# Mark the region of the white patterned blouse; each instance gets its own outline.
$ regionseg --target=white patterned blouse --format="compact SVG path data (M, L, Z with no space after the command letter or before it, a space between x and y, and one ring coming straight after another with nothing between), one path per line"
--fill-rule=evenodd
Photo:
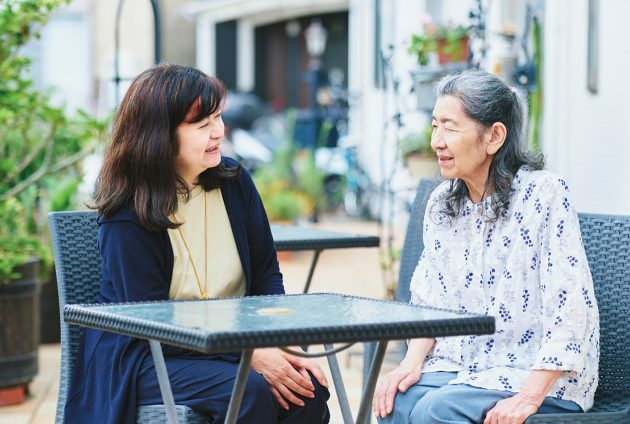
M599 321L592 280L581 238L577 214L570 202L567 184L552 173L523 167L517 172L512 185L512 195L508 210L494 223L486 219L490 198L474 205L468 198L459 216L449 219L441 215L439 201L446 193L451 182L446 180L432 193L424 219L424 250L411 281L411 303L496 316L496 333L492 335L438 338L434 348L426 358L423 372L456 371L458 376L449 384L467 384L482 388L518 392L533 369L564 371L547 396L574 401L585 411L592 406L598 379Z

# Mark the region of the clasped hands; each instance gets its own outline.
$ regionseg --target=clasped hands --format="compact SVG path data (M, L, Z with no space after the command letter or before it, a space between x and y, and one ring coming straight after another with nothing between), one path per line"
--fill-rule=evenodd
M268 383L273 394L284 409L289 409L289 402L298 406L304 406L304 402L295 394L310 398L314 397L314 387L308 372L310 371L322 386L328 387L328 382L320 366L310 360L289 354L277 348L266 348L262 349L255 349L252 356L251 368L262 375Z

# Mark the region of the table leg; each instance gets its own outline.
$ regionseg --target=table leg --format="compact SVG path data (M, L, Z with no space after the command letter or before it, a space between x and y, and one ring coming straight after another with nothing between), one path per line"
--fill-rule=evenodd
M370 416L371 406L372 401L376 384L383 360L385 355L388 342L386 339L378 342L375 355L371 366L370 371L364 390L357 418L356 423L359 424L365 424Z
M353 424L353 419L348 400L336 355L331 353L327 358L332 377L343 418L344 424ZM325 344L325 349L328 350L334 349L332 344Z
M308 293L316 264L317 264L319 256L322 251L323 250L316 250L313 257L306 282L303 290L303 294L304 294Z
M235 424L237 419L249 372L252 358L253 350L250 349L243 351L239 366L230 401L225 421L225 424Z
M176 413L174 400L170 384L160 343L155 340L149 340L150 347L158 380L159 386L164 403L166 414L167 423L172 424L177 424L178 422Z

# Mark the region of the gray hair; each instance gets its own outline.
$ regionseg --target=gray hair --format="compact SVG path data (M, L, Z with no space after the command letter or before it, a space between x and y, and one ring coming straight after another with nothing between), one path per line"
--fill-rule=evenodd
M471 69L460 73L446 76L439 81L435 88L436 97L445 96L453 96L460 100L465 113L482 127L487 128L497 122L503 123L507 129L505 142L493 157L485 187L486 192L491 186L495 189L491 199L492 216L486 217L491 221L495 221L507 212L511 195L510 191L515 174L523 165L535 169L542 169L544 165L543 155L529 151L526 145L526 131L527 113L526 104L515 88L509 86L497 77L487 72L475 69ZM469 193L465 183L459 179L451 180L450 189L443 198L440 212L450 217L458 216Z

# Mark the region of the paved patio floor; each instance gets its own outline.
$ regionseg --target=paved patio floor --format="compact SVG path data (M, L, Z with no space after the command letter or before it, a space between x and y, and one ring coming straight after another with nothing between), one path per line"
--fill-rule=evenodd
M342 249L325 251L321 254L312 282L310 292L332 292L376 298L383 298L385 292L381 277L378 249L374 248ZM59 379L60 345L42 345L39 354L39 373L30 385L27 401L20 405L0 408L0 424L41 424L54 422ZM340 365L353 415L356 416L361 395L362 373L362 345L358 344L338 355ZM299 293L303 287L312 257L312 252L292 252L288 258L281 257L281 270L284 275L285 285L287 293ZM378 230L376 223L359 221L336 217L326 219L316 226L330 230L376 235ZM331 399L329 403L332 424L343 423L326 359L317 360L326 373L331 384ZM383 371L395 367L395 361L391 359L384 362ZM402 233L395 238L395 245L402 245L403 239ZM314 351L320 347L313 347Z

